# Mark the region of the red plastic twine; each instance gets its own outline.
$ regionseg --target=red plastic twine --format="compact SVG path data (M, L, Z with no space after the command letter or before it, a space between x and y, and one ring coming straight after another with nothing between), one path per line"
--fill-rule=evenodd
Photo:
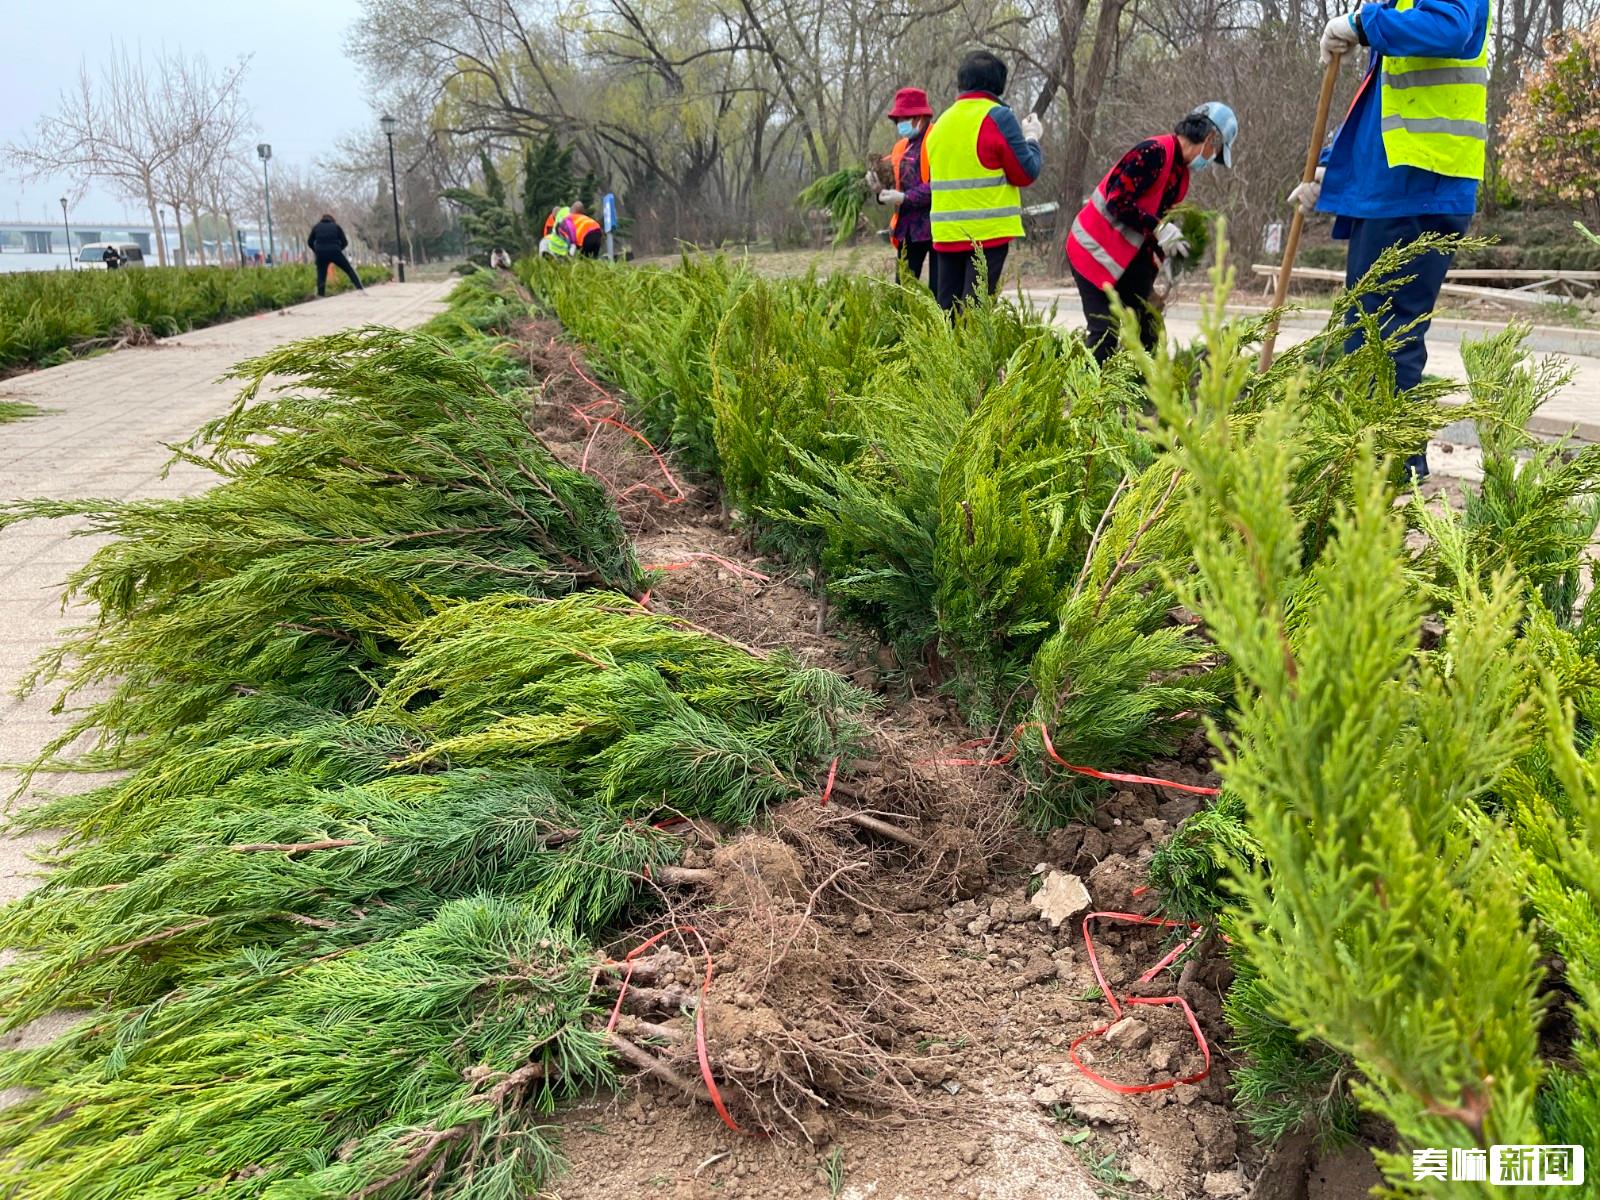
M836 779L839 762L838 756L831 761L828 771L825 785L820 798L820 807L827 807Z
M608 425L623 431L646 447L676 495L670 496L651 485L640 482L629 486L617 495L620 500L636 490L646 491L662 502L668 504L680 504L686 500L687 494L675 478L661 453L642 433L615 417L595 414L594 409L606 404L619 411L623 408L620 401L609 393L587 374L578 363L575 351L569 350L569 362L574 372L599 395L597 399L581 405L571 404L568 409L589 428L589 436L584 449L580 469L587 472L589 455L596 436L602 426Z
M1069 763L1061 757L1054 747L1047 727L1041 722L1023 722L1013 728L1007 740L1014 742L1025 729L1039 729L1048 758L1065 770L1106 781L1162 787L1199 795L1217 795L1221 789L1177 782L1151 776L1102 771L1094 768ZM947 766L999 766L1010 762L1016 757L1013 751L999 756L987 758L938 758L919 760L925 763ZM989 743L982 740L963 744L965 748Z
M586 410L594 406L592 402L587 406L569 405L569 410L589 427L589 438L586 443L580 469L587 472L590 449L601 426L610 426L621 430L645 446L676 495L670 496L649 484L641 482L632 485L618 493L618 498L624 498L635 490L644 490L666 504L680 504L686 501L687 494L672 473L660 451L640 432L624 422L613 417L594 414Z
M701 561L711 561L723 567L737 576L753 579L760 582L770 582L771 577L737 562L711 552L691 552L681 560L657 564L645 564L643 569L650 571L660 571L667 572L685 569Z
M672 933L692 933L699 943L705 958L705 970L700 991L700 1002L696 1009L694 1022L696 1051L702 1079L706 1087L714 1109L727 1127L736 1132L745 1132L731 1117L716 1083L711 1069L704 1020L705 1009L713 976L713 958L704 938L696 927L688 925L674 925L651 937L630 951L622 961L626 968L616 1001L606 1028L608 1033L614 1031L620 1017L624 1000L634 969L634 959Z
M1121 912L1094 911L1084 917L1082 928L1087 953L1098 984L1113 1014L1113 1019L1077 1037L1069 1046L1069 1056L1074 1066L1092 1081L1114 1092L1125 1094L1150 1093L1201 1081L1208 1075L1211 1067L1211 1052L1195 1014L1186 1000L1178 995L1155 997L1125 996L1120 1002L1108 984L1099 963L1090 932L1090 922L1102 918L1144 925L1188 928L1192 934L1137 979L1141 983L1147 982L1196 942L1203 933L1202 926L1186 922ZM1203 1067L1193 1075L1148 1084L1132 1085L1118 1083L1093 1072L1079 1057L1076 1050L1085 1040L1102 1035L1124 1017L1123 1004L1158 1006L1178 1005L1182 1010L1203 1058Z

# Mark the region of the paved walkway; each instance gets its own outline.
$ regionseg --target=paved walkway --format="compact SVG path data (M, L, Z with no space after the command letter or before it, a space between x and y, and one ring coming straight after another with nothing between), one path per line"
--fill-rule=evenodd
M1574 379L1563 392L1545 405L1529 425L1535 432L1558 435L1576 430L1578 436L1589 441L1600 441L1600 333L1551 329L1529 341L1536 354L1552 352L1569 362L1575 371ZM1429 373L1464 381L1466 373L1458 347L1462 340L1478 338L1502 328L1482 321L1441 321L1435 323L1428 334ZM1057 304L1057 324L1063 328L1082 329L1083 319L1076 288L1034 288L1027 293L1039 305ZM1326 318L1311 310L1291 317L1281 328L1277 344L1281 348L1306 340L1324 327ZM1190 304L1179 304L1168 315L1168 329L1175 338L1186 341L1199 337L1198 310Z
M0 498L166 498L200 491L215 478L209 473L185 464L161 474L171 455L164 444L183 441L202 423L227 411L237 387L217 380L235 362L293 340L369 323L406 327L420 323L439 310L454 281L377 285L365 296L349 293L180 335L147 348L129 348L0 381L0 398L30 402L47 412L0 426ZM18 777L7 765L30 760L67 722L49 712L51 696L16 697L15 688L33 660L67 628L90 614L83 608L62 612L59 593L65 576L86 562L99 540L69 535L74 522L30 520L0 531L0 796L11 794ZM49 838L0 840L0 900L14 899L33 887L38 867L28 856ZM47 789L82 790L100 781L86 775L45 780ZM48 1038L59 1022L47 1021L27 1031L26 1045ZM0 1040L0 1047L25 1044L17 1035Z

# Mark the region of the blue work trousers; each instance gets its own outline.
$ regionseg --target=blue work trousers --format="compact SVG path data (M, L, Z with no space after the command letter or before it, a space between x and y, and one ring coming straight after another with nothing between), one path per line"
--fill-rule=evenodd
M1373 313L1387 300L1390 308L1379 324L1386 338L1415 321L1394 356L1397 390L1405 391L1420 384L1427 361L1425 336L1453 255L1435 252L1412 259L1400 269L1399 275L1410 280L1386 294L1364 296L1363 307ZM1347 286L1352 286L1363 277L1386 248L1406 245L1424 233L1465 234L1470 224L1471 215L1423 214L1412 217L1350 218L1346 278ZM1407 467L1418 477L1427 475L1426 456L1419 454L1408 459ZM1346 353L1359 348L1364 342L1364 332L1357 327L1346 341Z

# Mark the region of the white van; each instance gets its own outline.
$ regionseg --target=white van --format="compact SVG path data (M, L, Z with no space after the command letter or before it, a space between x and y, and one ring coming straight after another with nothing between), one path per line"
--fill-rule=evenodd
M121 267L125 269L132 268L143 269L146 265L141 247L135 243L94 242L83 245L80 250L77 262L80 267L86 266L96 268L106 269L104 258L105 251L108 246L114 247L121 258Z

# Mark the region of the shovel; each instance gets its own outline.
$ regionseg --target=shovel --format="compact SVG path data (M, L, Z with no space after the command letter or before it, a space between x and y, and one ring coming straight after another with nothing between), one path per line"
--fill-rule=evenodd
M1285 304L1306 214L1296 203L1276 283L1273 304L1274 314L1266 330L1258 364L1258 371L1265 372L1273 361L1275 341L1278 330L1277 311ZM1331 105L1342 57L1336 54L1327 66L1322 80L1315 121L1302 176L1302 183L1314 182L1322 145L1325 140Z

